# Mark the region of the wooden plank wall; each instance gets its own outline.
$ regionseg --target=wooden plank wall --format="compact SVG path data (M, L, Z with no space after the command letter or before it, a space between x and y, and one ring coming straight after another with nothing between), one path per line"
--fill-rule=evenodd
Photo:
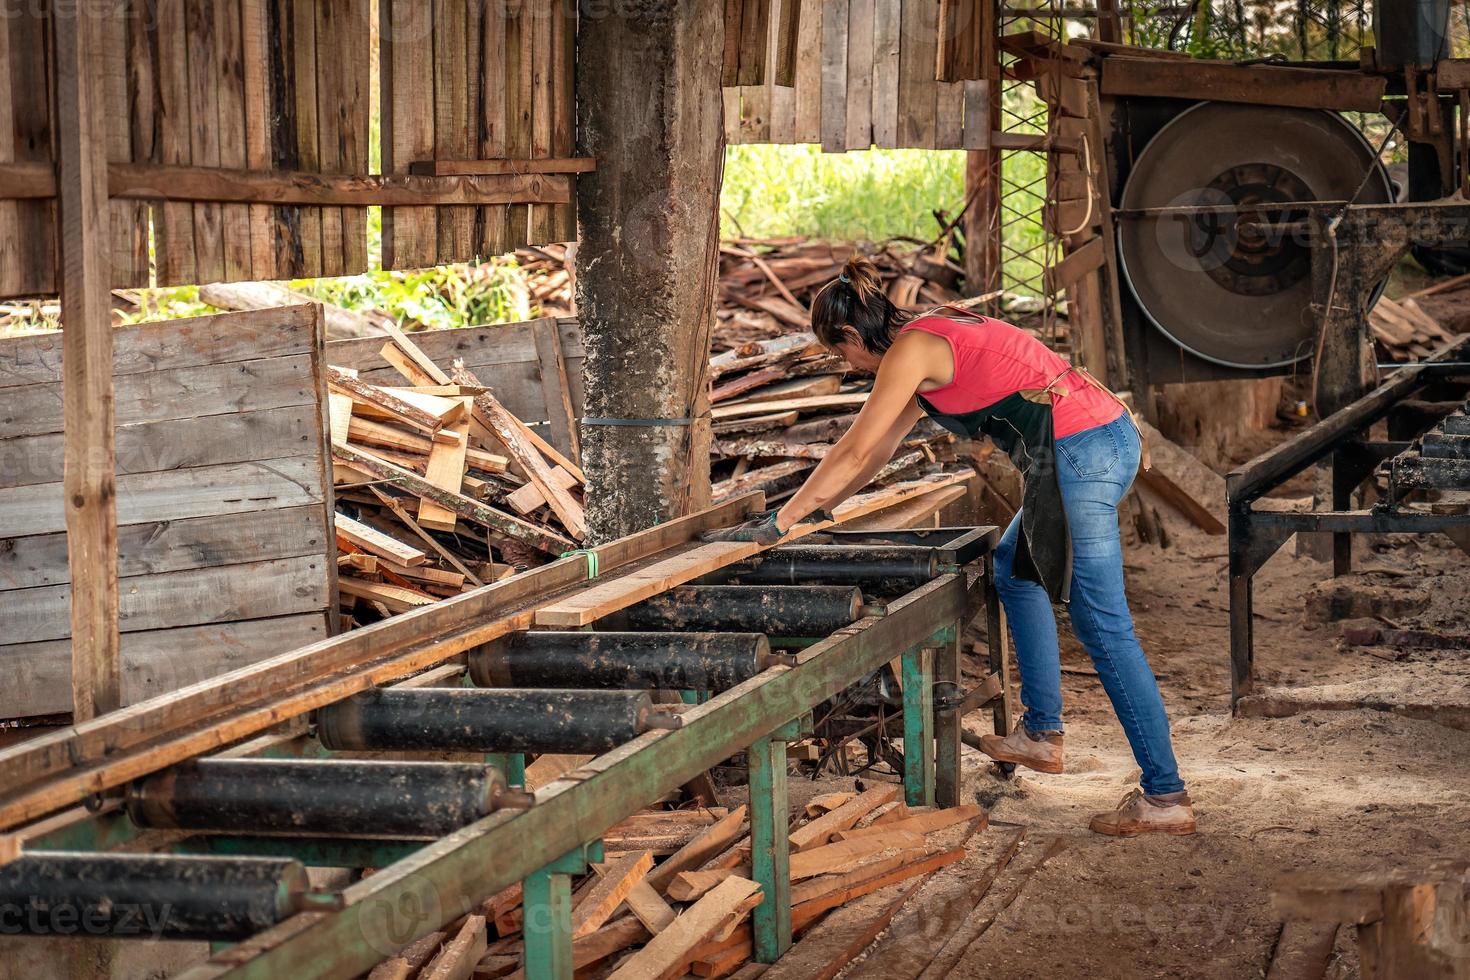
M336 599L331 487L320 320L312 306L148 324L115 331L117 499L123 703L134 702L327 636ZM67 712L71 706L68 567L62 490L61 333L0 340L0 674L0 718Z
M260 170L276 168L328 173L368 172L370 0L130 0L109 7L104 57L95 69L106 74L108 161L116 163L155 163ZM121 287L340 275L367 269L366 208L273 207L264 205L113 200L111 227L112 286ZM47 5L24 3L0 18L0 162L54 162L51 25ZM49 200L0 201L0 297L55 293L55 203ZM150 236L156 259L150 270Z
M967 91L975 104L975 88L985 83L976 80L938 81L940 54L940 0L773 0L767 62L775 64L781 4L801 3L793 87L781 86L770 72L764 84L724 88L726 137L730 143L820 143L827 152L882 148L962 149L988 145L988 121L981 112L971 121L965 113ZM948 73L956 77L951 43Z
M575 318L547 318L519 323L412 333L413 342L446 372L458 358L485 384L493 388L498 399L522 421L532 426L561 452L571 454L569 433L583 413L583 375L584 353L580 328ZM380 356L385 337L334 341L327 344L327 363L358 370L362 379L375 384L400 385L404 381Z
M380 0L383 173L407 173L430 161L512 160L566 158L573 154L575 4L557 0L498 0L492 4L453 0ZM385 208L383 218L383 266L390 269L418 268L502 254L522 245L574 240L575 205L511 205Z

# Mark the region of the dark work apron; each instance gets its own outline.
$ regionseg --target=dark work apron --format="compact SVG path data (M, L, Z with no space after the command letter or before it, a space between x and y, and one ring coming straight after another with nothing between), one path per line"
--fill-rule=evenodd
M921 393L917 402L930 417L947 430L968 439L986 435L1011 459L1023 475L1023 501L1021 525L1012 571L1014 577L1042 584L1053 603L1069 601L1072 563L1070 537L1056 470L1052 411L1049 394L1038 392L1045 405L1018 392L980 409L954 415L939 412Z

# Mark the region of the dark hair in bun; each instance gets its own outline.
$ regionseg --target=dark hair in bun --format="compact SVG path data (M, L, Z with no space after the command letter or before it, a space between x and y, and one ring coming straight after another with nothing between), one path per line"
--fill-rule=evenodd
M826 285L817 295L812 304L811 319L814 333L825 346L832 347L846 339L842 328L849 325L857 334L863 346L872 353L881 354L888 350L900 326L912 318L912 314L899 310L884 293L878 270L871 261L854 254L845 265L840 276Z

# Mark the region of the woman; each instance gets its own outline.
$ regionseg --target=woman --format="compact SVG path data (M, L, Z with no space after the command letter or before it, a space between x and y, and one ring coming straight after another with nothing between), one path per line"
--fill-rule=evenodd
M1067 602L1076 634L1091 656L1142 772L1142 788L1129 793L1116 810L1092 817L1091 830L1120 837L1146 833L1190 834L1196 829L1192 806L1178 773L1160 691L1135 634L1124 591L1117 505L1130 486L1142 452L1138 433L1121 401L1025 332L1000 321L948 307L916 318L897 309L883 293L875 266L856 257L813 301L812 324L818 339L860 371L876 373L874 387L855 422L786 505L709 538L774 543L797 523L831 509L867 483L887 461L918 419L927 413L947 429L965 437L990 436L1026 477L1023 507L1009 525L995 553L996 586L1011 625L1025 706L1023 725L1006 737L982 735L983 751L993 758L1050 774L1064 771L1060 663L1053 601Z

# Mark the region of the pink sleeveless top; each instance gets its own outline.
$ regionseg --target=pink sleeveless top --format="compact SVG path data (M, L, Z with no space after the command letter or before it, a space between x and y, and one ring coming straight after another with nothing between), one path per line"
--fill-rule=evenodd
M959 415L988 407L1021 390L1051 388L1054 440L1113 421L1123 414L1123 408L1117 400L1076 374L1068 373L1069 363L1025 331L998 319L984 317L965 319L932 313L909 322L900 331L918 330L944 338L950 343L954 365L954 378L950 384L920 394L938 411L946 415Z

